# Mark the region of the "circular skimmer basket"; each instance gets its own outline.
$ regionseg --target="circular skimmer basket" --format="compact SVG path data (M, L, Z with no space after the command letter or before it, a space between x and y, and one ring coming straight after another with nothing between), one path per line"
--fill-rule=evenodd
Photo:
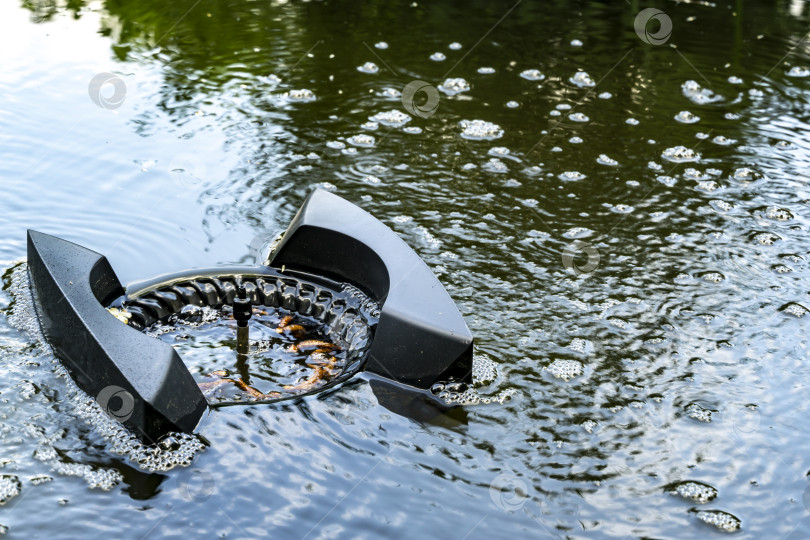
M208 307L227 316L240 287L244 286L254 308L298 316L319 325L318 332L346 353L341 360L340 370L325 383L304 391L282 392L277 396L266 395L250 400L209 402L211 406L277 401L321 391L347 379L362 369L371 343L379 314L379 307L355 287L323 279L310 280L297 276L291 276L268 268L262 275L234 273L179 275L146 285L113 302L111 306L120 308L127 314L126 322L135 329L148 331L162 325L171 325L190 310L186 306Z

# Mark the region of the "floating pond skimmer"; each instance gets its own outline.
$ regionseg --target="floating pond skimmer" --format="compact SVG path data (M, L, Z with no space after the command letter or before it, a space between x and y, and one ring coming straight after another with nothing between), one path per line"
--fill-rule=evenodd
M266 264L185 271L130 286L125 290L105 256L65 240L36 231L28 231L28 262L35 303L43 332L56 355L76 383L144 442L155 442L171 431L193 432L210 405L176 350L170 345L141 331L190 305L232 309L237 323L237 353L244 355L249 345L248 324L254 305L282 309L319 320L350 350L346 361L355 368L332 380L331 387L362 369L407 390L424 391L440 380L471 383L473 338L454 302L429 268L391 229L357 206L327 191L315 190L304 202ZM128 324L123 324L108 310L116 301L127 310ZM267 402L282 399L264 395Z

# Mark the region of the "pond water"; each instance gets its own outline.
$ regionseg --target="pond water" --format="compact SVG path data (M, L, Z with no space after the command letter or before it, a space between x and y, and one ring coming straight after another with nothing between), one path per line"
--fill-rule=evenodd
M651 2L315 1L31 1L0 4L0 259L5 270L0 322L0 529L11 538L142 537L564 537L568 538L724 536L781 538L810 536L807 328L810 303L810 38L810 5L800 0ZM96 413L37 340L23 264L26 228L55 234L105 254L125 283L191 267L255 262L314 187L329 189L364 208L395 230L431 267L456 301L476 339L478 373L477 393L499 399L424 418L380 402L370 378L361 376L319 395L288 402L219 408L207 417L200 433L155 450L139 448Z

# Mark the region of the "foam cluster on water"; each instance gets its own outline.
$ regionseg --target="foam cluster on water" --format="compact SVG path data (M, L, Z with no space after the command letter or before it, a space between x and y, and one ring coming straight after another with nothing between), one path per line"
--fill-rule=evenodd
M696 115L689 111L681 111L674 117L676 121L686 124L691 124L696 123L700 121L700 117Z
M496 124L482 120L462 120L459 124L462 129L461 136L466 139L475 140L492 140L497 139L503 136L504 130Z
M509 171L507 165L503 163L504 162L497 158L492 158L481 166L482 169L490 172L499 173L505 173Z
M769 206L765 211L765 217L773 220L780 221L788 221L793 219L794 217L792 213L789 210L773 206Z
M689 417L695 420L708 423L712 421L712 415L713 411L695 403L686 406L686 412Z
M581 88L591 88L596 86L596 83L587 72L583 71L577 71L573 76L569 78L569 82Z
M375 94L378 96L390 100L399 100L401 97L401 91L397 89L389 87L386 87Z
M22 485L18 477L13 475L2 474L4 475L0 475L0 505L3 505L20 493Z
M577 181L585 178L585 175L577 171L568 171L561 173L558 177L559 179L565 181Z
M114 469L109 469L87 465L83 463L66 462L59 460L59 455L49 441L43 440L34 453L34 459L46 464L56 473L63 476L72 476L83 479L90 489L98 489L109 491L120 483L124 479L120 472ZM38 483L50 482L50 476L39 477Z
M65 476L69 476L82 478L88 485L92 489L100 489L105 491L109 491L119 484L123 479L121 473L114 469L96 468L90 465L78 463L66 463L55 459L51 464L52 469L58 474Z
M733 174L732 173L732 178L737 181L752 182L761 179L762 175L755 171L747 167L743 167L735 170Z
M127 457L142 469L149 472L169 470L179 465L190 466L195 456L206 447L197 436L183 433L170 433L155 447L146 446L118 422L107 414L94 399L81 390L73 381L66 370L53 355L41 331L34 307L29 281L27 264L20 264L13 270L9 291L14 298L14 305L8 319L10 324L33 339L40 351L46 351L57 377L65 381L60 393L62 397L60 404L64 413L81 419L106 441L111 452ZM110 489L122 479L116 470L62 461L49 440L35 433L40 441L34 456L37 460L46 463L58 474L82 477L91 488Z
M412 120L411 116L398 110L391 110L387 111L381 112L369 117L371 121L391 127L400 127Z
M447 404L464 405L478 405L501 404L505 403L516 393L515 389L505 389L489 396L482 395L478 389L492 383L498 378L497 364L484 354L475 354L473 359L472 376L473 382L472 386L459 382L439 382L433 385L430 390L436 396Z
M662 158L675 163L690 162L696 161L700 159L700 154L695 151L684 146L678 146L665 149L662 154Z
M673 491L674 493L683 498L690 500L699 504L704 504L709 502L716 498L718 494L717 490L714 487L707 484L691 481L685 481L678 484Z
M805 78L810 77L810 68L799 66L794 66L785 74L789 77L800 78Z
M567 381L583 373L583 365L578 361L566 359L556 359L543 369L548 371L553 377Z
M756 232L752 235L752 239L754 243L767 246L773 245L782 240L782 237L775 233L765 231L761 232Z
M437 88L448 96L453 96L460 93L470 91L470 84L463 78L448 78Z
M791 302L779 308L779 312L780 311L799 318L806 316L810 311L804 306L795 302Z
M705 510L697 512L696 517L703 522L707 524L715 527L721 531L728 532L735 532L741 528L741 521L731 514L718 510Z
M365 134L358 134L348 138L347 141L354 146L361 147L373 147L375 143L375 139L373 136Z
M601 165L612 166L617 166L619 165L618 161L610 157L605 154L600 154L596 161Z
M728 138L722 135L716 135L712 140L713 143L722 146L728 146L736 144L737 140L735 139Z
M315 94L311 90L307 89L293 89L285 93L284 97L291 101L304 102L314 101L316 98Z
M724 100L723 96L716 94L712 91L701 86L700 84L693 80L689 80L684 82L681 87L683 95L692 102L700 105L712 103Z
M360 66L357 67L357 71L364 73L371 74L375 74L379 72L379 67L372 62L367 62Z
M545 79L545 75L537 69L528 69L521 72L520 75L524 79L532 81L540 81Z

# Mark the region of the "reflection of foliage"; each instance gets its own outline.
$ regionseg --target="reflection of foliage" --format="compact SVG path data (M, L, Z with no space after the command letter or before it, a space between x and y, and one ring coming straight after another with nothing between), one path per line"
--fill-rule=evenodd
M178 2L117 0L103 0L101 34L113 37L115 55L120 61L131 59L129 55L160 56L162 62L180 62L182 67L219 79L225 66L234 64L236 55L255 52L255 62L239 59L244 69L255 74L267 75L267 68L288 68L296 62L302 53L321 40L344 45L375 41L393 31L392 36L419 36L419 40L407 39L407 53L423 53L421 43L452 35L474 44L481 36L482 21L497 21L512 3L486 0L457 0L414 8L410 0L390 1L380 3L349 1L303 3L272 0L260 2L225 0L183 0ZM572 10L567 0L548 0L540 7L523 4L499 26L499 35L522 35L531 43L537 36L537 28L546 26L550 20L563 24L572 35L608 36L616 43L632 33L632 15L642 8L638 0L616 9L606 8L601 1L580 2L577 10ZM735 5L737 16L727 18L725 30L714 33L713 42L733 51L743 46L742 35L752 23L762 35L785 35L796 29L797 20L806 19L808 15L791 8L788 2L759 3L736 0ZM89 7L87 0L22 0L22 6L31 11L34 22L50 21L57 13L68 12L78 19ZM685 25L678 19L674 7L666 10L676 20L678 45L688 50L690 43L703 44L705 40L694 32L704 32L695 25ZM555 42L555 48L563 48L567 43L560 32L546 32L541 38ZM533 46L515 48L509 52L519 57L538 51ZM468 13L471 23L461 27L456 19L460 12ZM399 51L390 50L386 58L395 59Z
M72 13L74 18L78 19L80 16L80 12L84 5L84 0L68 0L63 2L58 0L23 0L22 7L31 11L32 15L31 17L33 22L45 22L50 20L57 14L67 12Z

